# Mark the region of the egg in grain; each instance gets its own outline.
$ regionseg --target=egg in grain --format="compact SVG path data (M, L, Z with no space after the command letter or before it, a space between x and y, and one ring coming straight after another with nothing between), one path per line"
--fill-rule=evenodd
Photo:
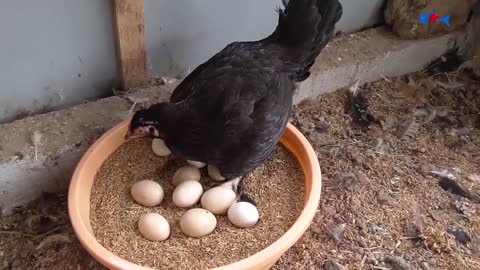
M191 165L187 165L189 166L184 166L178 169L174 174L172 180L172 184L177 187L180 183L191 180L196 181L200 181L201 176L200 171L198 168Z
M203 208L209 211L214 214L226 214L231 205L236 201L236 195L234 191L230 188L222 186L218 186L210 189L204 193L201 199L201 204Z
M201 197L203 192L203 188L201 184L197 181L190 180L181 183L177 186L173 192L172 197L173 203L178 207L184 208L191 207L199 201Z
M138 203L144 206L151 207L155 206L161 203L164 197L164 192L161 186L157 182L150 180L143 180L135 183L131 188L131 194L134 200Z
M253 204L247 202L238 202L234 204L229 208L228 213L228 218L232 224L238 227L242 228L246 228L253 227L258 222L259 218L259 213L257 209Z
M207 210L199 208L189 209L181 218L180 221L180 225L182 232L191 237L201 237L210 234L215 228L217 224L217 220L213 214Z
M221 175L218 168L212 165L208 165L207 168L208 174L210 177L211 178L216 181L224 181L226 178Z
M198 161L187 160L187 163L193 166L198 168L202 168L206 166L206 163L205 163Z
M170 149L166 146L163 140L158 138L154 138L152 141L152 150L156 155L161 156L167 156L171 154L171 153Z
M154 213L149 213L140 217L138 224L138 228L141 234L147 239L153 241L164 241L169 237L170 233L170 226L167 220L162 216L158 214Z

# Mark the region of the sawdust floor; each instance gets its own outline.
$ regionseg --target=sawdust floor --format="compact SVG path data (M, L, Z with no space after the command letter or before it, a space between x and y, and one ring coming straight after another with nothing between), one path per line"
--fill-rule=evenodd
M480 121L479 116L480 83L442 74L428 79L415 73L408 78L400 78L406 83L398 83L397 79L383 80L365 85L359 90L368 98L372 115L379 121L363 129L353 123L344 110L345 91L338 91L301 104L296 109L291 121L306 135L317 152L323 174L323 192L320 207L312 225L294 247L289 250L273 268L278 269L422 269L480 269L480 223L478 197L480 193ZM0 259L3 269L102 269L79 245L68 222L65 195L48 195L29 206L20 208L12 215L0 219Z

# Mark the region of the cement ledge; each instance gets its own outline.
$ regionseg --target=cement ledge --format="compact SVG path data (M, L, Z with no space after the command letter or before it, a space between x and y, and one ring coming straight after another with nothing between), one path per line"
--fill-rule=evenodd
M122 120L122 116L128 111L132 103L124 98L111 97L83 104L67 109L30 117L6 124L0 125L0 210L5 212L16 206L34 199L43 192L56 191L67 187L72 173L79 159L89 146L104 132ZM427 40L408 41L400 40L383 28L378 28L339 37L332 41L322 53L312 69L312 76L300 86L294 97L294 102L297 103L304 99L315 97L320 94L332 91L347 85L356 79L366 82L379 79L383 76L397 76L421 69L426 64L446 51L454 41L462 43L464 34L459 32ZM149 98L149 103L166 100L178 83L174 82L165 85L157 86L135 92L133 96ZM41 132L42 139L38 149L38 160L34 158L33 146L30 137L35 130Z

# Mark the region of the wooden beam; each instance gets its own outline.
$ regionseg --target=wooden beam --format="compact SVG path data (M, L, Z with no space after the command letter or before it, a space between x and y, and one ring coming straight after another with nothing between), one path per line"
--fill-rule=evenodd
M139 86L147 82L147 66L144 29L144 0L113 0L113 17L116 34L117 52L117 58L118 68L121 85L122 90L127 90L133 87Z

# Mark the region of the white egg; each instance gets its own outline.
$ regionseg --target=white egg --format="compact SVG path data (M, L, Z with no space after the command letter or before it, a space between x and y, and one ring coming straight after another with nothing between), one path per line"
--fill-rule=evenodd
M179 184L183 182L192 180L193 181L200 181L201 175L200 170L193 166L189 165L180 168L175 172L172 179L172 183L174 186L178 186Z
M208 173L210 177L211 178L216 181L224 181L226 178L221 175L217 167L216 167L212 165L208 165L207 168Z
M259 213L257 209L253 204L246 202L238 202L231 206L228 211L228 218L232 224L238 227L243 228L247 228L252 227L258 222L259 218Z
M235 202L236 196L235 192L231 189L223 186L219 186L210 189L204 193L201 199L201 204L204 209L208 210L214 214L226 214L231 205Z
M151 207L155 206L161 203L164 197L164 192L162 188L158 183L151 180L142 180L132 185L131 190L131 194L134 200L138 203L144 206Z
M141 234L147 239L153 241L161 241L165 240L169 237L170 233L170 226L167 220L162 216L158 214L154 213L149 213L140 217L138 224L138 228Z
M170 149L166 146L163 140L158 138L156 138L152 140L152 150L156 155L161 156L167 156L171 154L171 153Z
M217 224L217 220L213 214L207 210L199 208L189 209L181 218L180 221L180 226L182 231L187 235L191 237L201 237L210 234L215 228Z
M193 166L198 168L202 168L206 166L206 163L205 163L198 161L187 160L187 163Z
M202 195L203 191L202 185L198 181L194 181L190 180L190 181L183 182L177 186L173 192L172 197L173 203L178 207L185 208L190 207L197 203L200 199Z

